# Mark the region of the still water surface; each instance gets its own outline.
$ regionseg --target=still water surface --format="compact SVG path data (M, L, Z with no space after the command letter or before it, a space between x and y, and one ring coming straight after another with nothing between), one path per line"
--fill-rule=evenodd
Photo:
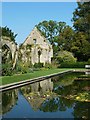
M5 118L88 118L88 112L90 104L89 102L80 102L73 100L64 98L68 95L73 95L79 93L83 91L88 92L90 92L89 90L83 88L90 87L90 83L89 81L81 80L80 81L74 80L80 75L85 73L68 73L70 74L63 75L58 76L47 79L43 81L38 82L16 89L15 89L5 92L2 93L2 113L3 113L2 117Z

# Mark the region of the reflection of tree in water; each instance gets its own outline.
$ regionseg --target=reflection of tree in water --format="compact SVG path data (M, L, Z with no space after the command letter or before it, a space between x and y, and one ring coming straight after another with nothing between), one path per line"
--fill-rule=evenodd
M71 84L73 85L63 86L56 86L58 87L54 88L54 92L62 96L64 96L77 95L79 93L86 92L86 89L85 88L89 86L90 86L90 81L75 81ZM89 92L88 89L87 92ZM59 84L58 83L58 85L59 85ZM88 99L89 99L89 98L88 97Z
M89 116L89 111L88 113L90 105L89 103L81 102L76 102L72 100L68 100L64 98L56 97L55 98L44 101L45 102L41 105L40 110L44 112L52 112L61 111L65 111L69 108L73 108L74 109L72 113L75 118L88 118Z
M18 94L17 96L17 90L14 90L10 91L2 93L2 114L7 113L5 112L11 111L9 110L13 108L12 107L16 104L18 97L17 99Z
M34 111L35 110L39 110L45 112L49 112L64 111L69 110L67 109L71 108L73 109L73 113L72 114L76 117L74 118L78 118L82 117L87 118L88 116L87 109L88 111L88 107L87 105L89 104L82 102L77 102L73 100L69 100L64 98L64 96L74 95L80 92L85 91L87 91L83 88L86 88L89 84L90 86L90 81L88 84L88 81L74 81L74 78L76 78L75 74L72 74L71 77L67 75L66 77L62 76L60 79L60 75L57 79L50 79L43 81L31 84L28 86L24 87L21 89L24 95L28 101L31 105ZM67 82L66 83L66 84L63 83ZM79 110L78 112L76 111ZM85 106L86 104L86 108Z
M76 118L88 118L88 104L90 103L81 102L77 102L73 100L70 100L63 98L65 95L65 97L70 95L74 95L80 92L84 92L85 91L86 93L86 89L84 89L88 86L90 86L90 82L88 81L74 81L74 78L76 78L75 76L71 77L67 75L65 78L62 75L60 79L60 76L55 79L53 78L54 85L54 89L53 92L57 93L57 96L60 95L58 96L62 96L60 97L56 97L51 99L48 99L41 105L40 110L46 112L64 111L65 111L69 108L74 108L73 114L75 117ZM64 81L65 83L67 79L67 84L64 84ZM89 92L88 90L87 88L87 92ZM78 113L77 111L78 108ZM75 75L74 73L73 75ZM64 79L61 79L62 78Z
M67 74L53 77L52 79L54 84L54 88L58 86L67 86L72 84L74 80L74 79L83 74L85 73L69 73L71 74Z
M85 119L89 118L89 117L90 104L89 103L81 102L77 102L75 105L74 109L73 114L75 118L85 118Z
M81 75L85 73L70 73L72 74L67 74L64 76L65 75L55 77L52 79L54 84L54 90L53 91L58 94L64 96L69 95L67 96L72 95L76 95L78 93L87 92L85 91L89 92L89 89L88 89L90 86L90 81L86 81L85 79L85 81L83 80L79 81L79 80L76 81L75 79Z
M54 98L48 100L48 99L45 101L44 102L41 106L40 109L41 111L48 112L52 112L61 111L65 111L69 108L72 108L73 104L74 106L74 101L72 101L62 98L58 97L54 97Z

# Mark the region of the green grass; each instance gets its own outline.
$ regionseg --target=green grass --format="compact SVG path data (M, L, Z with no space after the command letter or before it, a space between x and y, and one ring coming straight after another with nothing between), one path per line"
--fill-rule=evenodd
M60 69L47 69L49 70L43 69L38 71L34 71L33 73L22 74L20 75L6 76L0 77L0 83L3 83L0 85L3 85L17 82L24 81L28 79L36 78L42 76L49 75L54 73L63 72L61 71L72 70L68 68L62 68ZM81 70L83 69L78 69Z

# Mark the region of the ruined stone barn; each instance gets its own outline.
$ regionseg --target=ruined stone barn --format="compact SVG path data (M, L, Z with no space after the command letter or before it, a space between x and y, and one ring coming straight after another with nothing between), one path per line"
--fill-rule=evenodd
M45 66L45 63L51 63L51 59L53 56L53 51L52 46L48 41L41 33L36 27L31 31L31 32L22 45L21 49L22 59L23 62L27 62L28 61L32 63L33 64L37 63L41 62L39 63L44 63Z
M4 36L1 37L1 41L0 41L0 49L1 49L1 54L0 54L0 62L2 60L2 64L8 63L8 64L11 63L12 64L12 69L14 69L16 65L16 63L18 58L18 48L17 48L17 44L15 42L13 42L10 37ZM0 63L1 63L1 62Z

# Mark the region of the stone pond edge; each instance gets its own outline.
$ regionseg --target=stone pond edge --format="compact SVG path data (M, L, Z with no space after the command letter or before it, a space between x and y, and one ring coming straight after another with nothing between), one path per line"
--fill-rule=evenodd
M27 85L31 83L33 83L38 82L43 80L48 79L51 77L53 77L59 75L60 75L71 72L84 72L87 70L82 71L84 70L67 70L65 71L56 73L48 75L35 78L26 80L24 81L22 81L14 83L4 85L0 86L0 92L1 92L13 89Z

